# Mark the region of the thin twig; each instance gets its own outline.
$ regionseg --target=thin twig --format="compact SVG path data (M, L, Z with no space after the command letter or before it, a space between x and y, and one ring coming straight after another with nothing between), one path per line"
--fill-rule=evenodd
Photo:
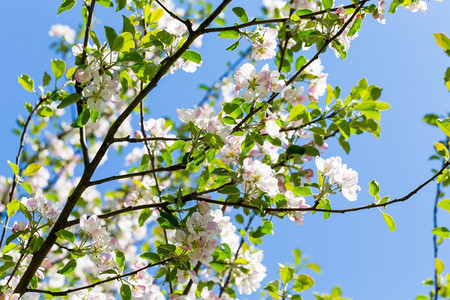
M186 166L180 163L180 164L173 165L168 167L163 167L144 171L119 175L112 176L108 177L98 180L90 181L88 184L88 186L98 185L99 184L111 181L122 179L129 178L146 175L150 174L154 174L160 172L169 172L173 171L182 170L186 168Z
M20 140L19 149L17 154L16 156L15 163L19 168L20 159L25 143L25 135L32 118L34 114L38 109L43 102L47 100L46 98L40 98L39 102L38 102L30 113L24 124L21 135ZM10 218L8 214L6 214L6 218L2 232L2 234L0 240L0 250L2 249L4 240L9 222ZM17 179L15 173L13 179L13 180L9 194L8 202L4 204L10 203L13 199L14 194L17 184Z
M212 28L208 28L203 32L208 33L212 32L233 31L237 31L242 28L250 27L252 26L265 24L284 23L291 21L290 17L288 18L281 18L262 20L257 20L256 18L249 22L232 26ZM301 19L314 19L316 15L321 15L326 13L329 11L333 12L340 8L338 7L332 9L319 11L308 14L297 16ZM345 9L357 7L358 4L352 4L341 7Z
M161 137L154 137L136 138L132 138L129 136L121 138L114 138L112 142L113 143L123 142L134 143L141 143L147 141L190 141L193 139L189 138L181 138Z

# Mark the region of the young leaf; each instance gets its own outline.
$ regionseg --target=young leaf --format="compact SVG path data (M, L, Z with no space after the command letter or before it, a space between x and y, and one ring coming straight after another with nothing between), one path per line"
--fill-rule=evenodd
M116 31L112 28L107 26L104 26L106 39L111 48L113 44L115 39L116 39L117 35Z
M35 174L41 167L41 165L37 163L33 163L29 165L28 165L25 170L23 174L23 176L30 176Z
M433 34L436 40L436 43L445 51L449 51L450 49L450 38L448 38L445 34L441 33L436 33L434 34Z
M124 52L129 52L135 48L135 42L134 42L132 34L128 32L124 32L115 38L112 48L113 51Z
M245 10L241 7L234 7L232 10L236 15L243 23L247 23L248 21L248 16Z
M127 1L125 0L115 0L117 5L117 7L116 12L117 12L123 9L126 5Z
M314 280L309 276L304 274L299 274L301 275L298 275L294 283L294 285L293 287L295 291L300 292L307 289L311 288L314 284Z
M187 50L180 56L185 59L193 62L199 64L201 63L202 59L200 54L192 50Z
M18 175L19 173L19 166L18 168L17 164L13 163L8 160L7 163L9 164L15 175Z
M56 234L57 237L63 240L69 241L73 243L75 240L75 236L72 232L62 229L63 230L59 230Z
M450 118L445 118L447 119L436 119L436 123L441 130L448 136L450 137Z
M57 15L58 15L62 12L67 10L68 11L76 4L76 0L64 0L62 4L60 6L58 10Z
M56 79L60 78L65 72L66 65L64 60L55 59L51 61L51 67Z
M131 289L129 285L125 284L123 284L120 289L120 295L122 300L130 300L131 298Z
M79 101L81 97L78 93L72 93L63 99L61 103L56 107L59 109L64 108L70 105Z
M219 38L239 38L240 36L238 32L234 30L231 30L227 31L221 31L218 35Z
M77 265L77 263L75 259L71 259L64 267L57 271L58 274L67 275L73 272Z
M19 76L18 81L22 86L25 90L32 92L34 92L34 82L27 74L23 74Z
M448 238L450 237L450 233L448 229L445 227L435 227L431 232L436 235L442 238Z
M373 180L369 182L369 193L373 196L377 195L379 192L380 188L378 182L375 180Z
M393 219L389 214L382 212L381 212L384 219L389 228L389 229L391 232L395 231L396 227L396 225Z

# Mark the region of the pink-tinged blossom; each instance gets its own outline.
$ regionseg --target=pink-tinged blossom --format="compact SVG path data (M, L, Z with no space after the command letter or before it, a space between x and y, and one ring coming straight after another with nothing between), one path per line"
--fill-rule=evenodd
M309 74L314 76L315 78L311 79L309 84L308 91L309 97L311 101L318 101L319 97L324 95L327 87L327 81L328 73L322 73L324 68L321 64L320 58L313 62L305 69L305 73Z
M342 164L342 161L340 157L332 157L325 160L319 157L316 157L316 166L319 172L324 176L328 177L331 184L336 184L340 187L344 197L351 201L357 200L357 196L356 191L362 189L357 185L358 181L358 173L350 168L347 168L347 164Z
M98 70L95 70L92 83L88 86L83 89L83 96L88 98L87 102L90 108L97 110L98 112L102 112L105 109L106 105L104 101L111 101L113 96L118 94L121 88L119 78L117 77L112 78L107 75L100 75Z
M75 36L75 30L66 25L56 24L51 26L49 33L48 31L49 36L54 37L63 37L65 41L66 41L71 44L74 42Z
M252 44L253 50L250 55L250 59L259 60L264 60L274 58L276 54L275 48L276 50L277 43L276 39L278 35L278 31L276 29L264 27L258 27L256 31L255 43Z
M83 214L80 219L80 227L85 233L92 234L97 232L100 231L101 227L101 222L96 215L90 216L88 219L86 214Z
M271 112L272 111L268 110L266 115L263 119L265 127L261 130L261 134L267 134L272 137L274 138L279 136L280 134L280 126L275 122L278 118L276 114Z
M239 293L249 295L253 292L259 290L261 281L266 277L266 268L261 262L263 258L263 254L262 250L250 251L252 250L248 250L244 253L243 257L248 263L242 267L248 270L247 272L244 272L239 268L234 269L233 275L235 280L236 285Z
M25 230L29 230L29 224L28 224L23 221L18 221L20 222L15 221L13 225L12 231L13 233L19 231Z
M291 191L287 191L285 194L287 202L287 206L290 208L308 208L310 207L307 203L306 205L306 200L302 197L295 197L293 193ZM296 211L289 215L289 219L296 222L298 225L302 225L303 217L303 215L307 212L305 211Z
M302 93L304 93L304 89L302 86L298 86L294 88L293 86L290 86L284 91L283 95L284 99L290 103L294 106L296 105L305 103L307 99L307 96Z
M203 215L198 212L194 212L186 221L186 230L178 229L175 234L175 241L180 244L180 249L189 250L188 256L192 265L195 265L200 262L208 267L213 258L212 256L218 244L218 242L215 236L220 233L220 230L217 223L215 222L210 210Z
M234 75L235 83L235 91L238 92L246 87L247 90L243 92L242 97L247 101L252 101L258 98L262 99L268 97L271 92L279 93L283 91L285 87L285 81L279 79L280 75L279 71L270 71L268 64L264 65L259 73L256 73L256 69L252 64L246 63L236 70L236 74Z
M94 72L91 67L87 67L86 69L78 69L75 74L75 79L80 83L84 84L88 83L92 80L94 76Z
M419 0L415 0L417 1L412 2L409 4L404 6L405 9L415 13L416 12L420 9L423 14L425 14L427 9L427 3L423 1Z
M245 192L252 194L256 192L255 187L261 191L266 193L270 196L275 196L279 192L278 185L278 181L275 177L273 171L271 167L257 160L253 160L252 158L247 158L243 160L242 173L242 186Z
M379 0L377 9L372 13L373 18L375 18L379 23L384 24L385 24L385 20L384 13L386 5L386 2L382 0Z

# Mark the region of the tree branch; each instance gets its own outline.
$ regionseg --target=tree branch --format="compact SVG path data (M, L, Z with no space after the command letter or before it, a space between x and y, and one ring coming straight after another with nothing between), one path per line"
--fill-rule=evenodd
M148 265L144 267L128 273L119 275L100 281L96 282L92 284L72 289L70 289L63 291L55 291L35 289L25 289L24 293L25 292L30 292L48 294L55 297L56 296L66 296L71 293L95 287L95 286L108 282L116 280L139 273L139 272L158 265L162 265L168 263L174 258L170 258L153 264L148 264Z
M238 31L239 29L257 25L269 24L280 23L286 23L292 20L289 18L281 18L262 20L257 20L256 18L251 21L246 23L231 26L223 27L209 28L205 29L204 33L216 32L229 31ZM338 7L328 10L323 10L299 16L297 16L301 19L314 19L316 15L321 15L326 13L329 11L334 12L339 8ZM349 5L343 6L344 9L357 7L358 4L351 4Z
M162 4L159 0L155 0L156 3L166 12L173 18L184 24L187 28L189 33L190 33L193 31L191 22L188 20L183 19L171 11Z
M181 138L161 137L156 137L136 138L132 138L129 136L121 138L114 138L112 142L113 143L123 142L134 143L139 143L147 141L185 141L187 142L193 140L190 138Z

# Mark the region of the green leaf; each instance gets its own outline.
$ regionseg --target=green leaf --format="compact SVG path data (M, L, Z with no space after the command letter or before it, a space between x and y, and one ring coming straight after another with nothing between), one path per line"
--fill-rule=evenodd
M166 150L168 149L163 149L159 152L161 152L161 155L168 166L171 166L173 163L172 155L171 155L170 151Z
M143 210L142 210L139 216L138 223L139 221L139 226L142 227L147 219L151 216L151 213L150 209L145 209Z
M161 260L160 256L156 253L152 252L146 252L142 254L139 256L143 259L151 260L153 262L157 262L161 261Z
M286 150L286 154L288 157L294 154L302 155L305 154L305 148L297 145L292 145Z
M437 33L433 34L436 40L436 43L445 51L449 51L450 49L450 40L445 34L441 33Z
M113 46L114 42L117 37L118 36L116 32L113 28L106 26L104 26L105 31L105 35L108 43L110 46L111 47Z
M294 283L294 285L293 287L295 291L300 292L306 290L310 288L314 285L314 280L309 276L305 274L301 274L299 275L298 275Z
M248 21L248 16L245 10L241 7L234 7L232 10L236 15L243 23L247 23Z
M112 48L113 51L124 52L129 52L135 48L135 42L134 42L132 34L128 32L124 32L115 38Z
M22 185L22 186L27 192L27 193L31 195L33 191L33 188L31 184L27 182L23 182Z
M442 238L448 238L450 237L450 233L448 229L445 227L436 227L430 232Z
M141 81L145 83L150 82L157 72L158 68L153 62L146 62L144 63L140 63L132 65L131 68L135 74Z
M236 49L239 45L240 44L239 40L237 41L225 49L228 51L232 51Z
M18 165L14 163L13 163L8 160L7 163L9 164L15 175L18 175L20 170L19 169Z
M295 270L294 268L288 266L284 266L280 271L280 276L283 282L283 283L287 284L289 282L294 278Z
M290 121L296 121L300 119L303 115L306 109L306 108L304 105L300 104L296 105L290 110L289 117Z
M98 0L95 2L103 6L108 8L113 6L113 4L111 0Z
M135 36L135 28L132 24L129 18L123 15L122 14L123 23L123 27L122 32L128 32L132 34L132 36Z
M127 0L115 0L115 1L117 5L116 13L117 12L121 10L126 6Z
M44 72L43 81L43 87L45 87L49 84L51 80L51 76L46 72Z
M238 32L233 30L228 30L230 31L221 31L218 35L219 38L233 38L231 39L239 38L240 36L240 34Z
M23 176L30 176L35 174L41 167L41 165L37 163L33 163L29 165L28 165L25 170L23 174Z
M351 133L350 132L350 127L347 121L345 120L341 120L335 124L337 125L337 126L340 132L345 139L347 139L349 138Z
M58 274L67 275L73 272L77 265L77 263L75 259L71 259L64 267L57 271Z
M299 56L301 57L298 57L296 61L295 66L296 71L297 71L305 65L306 63L307 62L305 57L303 56Z
M120 289L120 295L122 300L130 300L131 298L131 289L129 285L125 284L123 284Z
M192 50L187 50L180 56L185 59L193 62L199 64L201 63L202 59L200 54Z
M373 180L369 182L369 193L373 196L378 195L378 194L380 190L380 188L378 182L375 180Z
M57 237L63 240L65 240L69 241L73 243L75 240L75 236L72 232L62 229L63 230L59 230L56 234Z
M376 104L375 101L365 101L356 106L356 109L360 111L368 118L375 119L373 120L380 121L380 114L379 112Z
M310 188L308 187L295 187L293 191L294 194L300 196L308 196L312 195L312 192Z
M361 17L357 17L351 28L348 33L347 36L352 36L359 31L362 24L362 20Z
M396 227L396 225L393 219L389 214L382 212L381 212L384 219L391 232L395 231Z
M436 151L441 157L448 159L449 155L449 152L447 148L441 143L434 143Z
M437 274L441 274L443 272L444 268L444 264L439 258L435 258L435 269L437 273Z
M120 269L121 268L123 267L125 262L125 258L124 253L119 250L116 249L115 251L116 255L116 261Z
M8 217L10 217L16 214L16 212L20 210L21 204L22 203L18 200L13 200L7 204L7 213Z
M10 243L8 244L3 247L2 254L5 254L17 247L17 244L13 243Z
M323 5L325 9L331 9L333 5L333 0L322 0Z
M78 93L72 93L64 98L61 103L56 107L59 109L61 109L66 107L70 105L79 101L81 97Z
M57 15L58 15L62 12L67 10L68 11L76 4L76 0L64 0L62 4L60 6L58 10Z
M439 202L437 206L448 211L449 213L450 211L450 199L444 199Z
M65 71L66 65L64 60L55 59L51 61L51 67L56 79L57 79L64 75Z
M445 118L447 119L438 119L437 118L436 123L441 130L448 136L450 137L450 118Z
M53 115L53 111L50 107L46 106L41 107L37 112L37 115L43 117L49 117Z
M222 194L233 195L240 195L240 191L237 187L230 185L228 185L218 190L218 193Z
M19 76L18 81L22 86L25 90L32 92L34 92L34 82L27 74L23 74Z
M155 9L150 15L149 19L149 23L155 23L163 16L164 12L164 10L159 8L160 9Z

